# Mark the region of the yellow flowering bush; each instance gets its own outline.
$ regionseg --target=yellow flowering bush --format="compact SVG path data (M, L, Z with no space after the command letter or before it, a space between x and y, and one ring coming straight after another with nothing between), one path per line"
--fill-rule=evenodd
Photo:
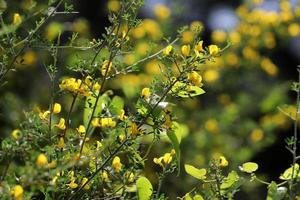
M239 19L237 26L230 31L212 30L210 43L204 38L202 21L194 21L184 27L176 27L172 21L176 12L162 4L153 5L153 18L138 19L138 11L143 4L143 0L107 0L105 8L108 12L108 25L101 37L93 38L88 21L82 18L71 19L73 15L77 15L76 4L67 0L36 1L32 0L19 2L0 0L1 27L0 32L0 87L1 97L0 126L4 134L0 149L0 199L185 199L233 199L241 189L242 194L252 192L253 183L265 185L268 190L267 199L298 199L299 170L297 148L298 105L293 107L287 94L289 84L278 81L277 77L283 71L266 52L272 52L286 41L300 36L299 7L292 8L288 1L281 0L279 12L269 12L254 6L264 2L253 0L236 8ZM292 153L293 159L289 167L278 176L279 180L271 181L260 177L261 163L249 162L257 152L275 141L278 130L288 130L292 125L296 130L296 134L287 140L287 149ZM33 99L27 100L15 94L15 86L24 91L29 88ZM299 105L299 82L293 84L293 90L297 92ZM175 183L169 188L170 181Z

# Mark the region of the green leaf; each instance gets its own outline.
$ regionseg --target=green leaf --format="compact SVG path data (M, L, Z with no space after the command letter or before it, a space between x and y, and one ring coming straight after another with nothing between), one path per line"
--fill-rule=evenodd
M110 112L115 115L119 115L121 112L121 111L124 107L124 102L122 98L118 96L115 96L112 100L109 107Z
M287 189L288 188L283 187L279 187L279 189L277 185L273 180L270 185L268 187L268 192L266 200L279 200L283 199L286 193Z
M293 168L293 166L285 170L283 174L279 177L282 180L290 180L291 178L295 178L300 175L299 170L299 165L296 163L294 166ZM293 172L294 170L294 174Z
M237 172L233 171L229 173L227 177L226 177L224 182L222 183L220 187L222 190L230 188L233 184L239 180L239 176L238 176Z
M240 166L240 170L247 173L251 173L255 172L258 168L258 164L253 162L247 162L243 164L241 168Z
M180 141L175 133L175 131L173 130L169 130L167 133L167 135L170 140L175 151L178 164L178 176L180 172L180 162L181 158L180 145Z
M152 195L153 190L151 182L145 177L140 177L136 182L138 197L139 200L150 200Z
M204 200L204 198L200 195L198 194L194 196L193 199L194 200Z
M205 92L202 88L195 86L189 86L189 89L187 90L185 90L178 92L178 96L182 97L183 98L187 98L197 96L205 93Z
M204 169L198 169L191 165L185 164L185 169L186 173L200 180L202 180L206 178L206 176L205 176L207 172L206 169L202 168Z

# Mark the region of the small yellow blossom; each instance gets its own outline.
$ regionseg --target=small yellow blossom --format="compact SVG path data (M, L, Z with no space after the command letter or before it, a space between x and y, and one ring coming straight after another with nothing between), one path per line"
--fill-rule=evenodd
M42 153L43 154L40 154L37 158L36 163L39 167L43 167L47 165L48 164L48 160L46 155Z
M72 180L68 185L71 189L76 189L78 186L77 182L76 184L75 181L76 180Z
M125 176L128 182L130 183L134 182L135 177L133 172L131 172L127 171L125 174Z
M81 125L76 129L77 131L80 135L84 135L86 131L85 127L82 125Z
M59 123L55 126L62 130L65 130L66 129L65 120L64 118L60 118Z
M228 162L226 158L224 156L220 156L218 165L220 166L218 167L224 167L228 166Z
M96 150L98 150L103 146L101 142L100 141L96 141Z
M40 119L45 120L47 120L51 112L48 110L47 111L39 113L39 115Z
M255 129L251 132L250 137L253 142L257 142L263 139L264 135L264 134L263 130L259 129Z
M57 167L57 162L54 160L52 160L49 164L48 162L47 168L52 169Z
M121 142L123 142L124 141L126 137L125 134L120 134L118 137L118 141Z
M212 38L213 42L220 43L224 42L225 41L227 36L226 34L227 33L222 30L215 30L217 31L213 31L212 36Z
M200 86L202 81L202 79L201 75L200 75L195 71L191 71L193 72L188 73L188 79L192 84L196 86Z
M103 171L100 175L101 179L105 182L109 182L109 177L107 172L105 171Z
M126 119L125 112L124 108L123 110L122 108L119 115L119 119L122 120Z
M209 48L209 54L214 56L218 54L219 52L219 47L216 45L209 45L208 50Z
M94 118L91 123L93 127L101 127L100 121L99 118Z
M164 55L170 55L170 54L172 51L173 50L173 46L172 45L168 45L165 49L164 51Z
M163 160L165 164L167 164L171 163L172 159L172 157L171 153L165 153L163 157Z
M170 9L166 6L162 4L158 4L154 6L154 15L160 20L165 20L169 18L171 14L171 13Z
M11 133L11 137L12 135L13 139L17 140L21 138L22 136L21 131L18 129L13 130Z
M163 162L162 164L163 157L159 157L161 158L154 158L153 161L154 163L159 165L163 167Z
M295 37L300 35L300 27L298 23L293 23L289 25L288 28L288 32L290 36Z
M150 89L151 88L143 88L141 94L142 97L145 98L149 98L151 94Z
M112 68L112 62L108 60L105 60L102 65L101 72L102 76L107 76L107 74L109 74Z
M120 158L121 157L115 156L112 162L112 166L116 172L120 172L121 168L122 168L122 164Z
M190 30L194 32L196 32L201 31L201 30L203 27L203 23L199 21L193 21L190 25Z
M194 39L194 32L192 31L184 31L182 34L181 40L183 44L187 44L191 43Z
M81 185L82 187L85 183L86 184L83 188L86 190L90 189L90 186L87 184L86 183L88 182L88 178L84 177L82 180Z
M53 107L53 113L56 114L60 113L61 111L61 105L59 103L55 103Z
M100 90L101 86L100 84L96 82L93 86L93 90L97 90L96 91Z
M195 45L194 50L194 51L197 57L200 57L201 56L201 52L203 52L204 51L203 46L203 41L200 41Z
M22 19L19 13L15 13L13 16L13 25L18 25L22 23Z
M203 79L207 82L212 82L216 81L219 77L219 73L218 71L214 69L210 69L210 70L205 71L203 75Z
M14 187L11 192L11 195L17 200L21 200L23 199L23 195L24 191L22 186L21 185L18 185L14 186Z
M58 148L63 149L65 146L64 138L62 136L61 138L60 136L59 141L57 145Z
M134 136L138 135L140 131L139 130L137 124L133 122L132 124L131 122L130 129L130 133Z
M91 76L87 76L84 81L85 84L90 87L92 86L92 82L93 80Z
M186 56L185 57L189 56L190 52L190 45L184 45L181 47L181 51L182 55Z

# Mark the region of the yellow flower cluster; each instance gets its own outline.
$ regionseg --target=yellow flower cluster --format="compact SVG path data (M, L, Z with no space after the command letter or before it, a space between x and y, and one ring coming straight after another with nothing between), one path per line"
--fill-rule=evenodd
M170 153L165 153L162 157L156 158L153 159L153 162L158 165L159 165L164 168L165 167L172 162L173 155L175 155L175 151L173 148Z
M22 186L20 185L16 185L16 187L15 185L11 191L11 194L14 198L16 200L22 200L23 198L24 190Z
M191 71L193 72L188 73L188 80L195 86L201 87L202 78L201 75L200 75L195 71Z
M61 90L65 90L70 92L84 96L90 96L92 93L92 89L97 91L98 90L100 89L100 85L97 82L93 84L92 78L89 76L87 76L84 81L83 83L82 80L73 78L67 78L63 80L62 81L59 86Z
M112 128L114 128L115 127L117 123L116 122L113 118L96 118L92 120L92 125L95 127Z

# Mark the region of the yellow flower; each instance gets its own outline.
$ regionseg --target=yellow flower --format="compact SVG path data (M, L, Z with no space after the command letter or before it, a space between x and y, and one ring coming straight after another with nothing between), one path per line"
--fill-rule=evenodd
M163 167L163 162L162 164L163 157L159 157L161 158L154 158L153 161L154 163Z
M100 141L96 141L96 150L98 150L103 146L101 142Z
M39 167L43 167L47 165L48 164L48 160L45 154L41 153L43 154L40 154L37 158L36 163Z
M220 166L218 167L224 167L228 166L228 162L226 158L224 156L220 156L218 165Z
M182 38L181 39L182 43L187 44L192 42L194 38L194 32L190 31L184 31L182 34Z
M188 79L192 84L196 86L200 86L202 81L202 79L201 75L200 75L195 71L191 71L193 72L188 73Z
M289 25L288 28L288 32L290 36L295 37L299 35L300 35L300 27L297 23L293 23Z
M54 160L52 161L49 163L48 162L47 168L52 169L57 167L57 162Z
M181 52L186 58L190 53L190 45L183 45L181 48Z
M84 83L88 86L90 87L92 84L93 79L92 78L91 76L87 76L85 79Z
M125 139L126 138L125 134L121 134L118 136L118 140L121 144Z
M120 172L121 168L122 168L122 164L120 158L117 156L115 156L112 162L112 166L116 172Z
M21 138L22 136L21 131L18 129L13 130L11 133L11 137L12 135L13 139L17 140Z
M160 20L165 20L169 18L171 14L171 12L169 8L162 4L158 4L154 6L154 15Z
M129 183L135 182L134 181L135 178L134 173L127 171L125 174L125 176Z
M190 30L194 32L196 32L201 31L201 30L203 27L203 23L199 21L193 21L190 25Z
M119 11L121 7L121 6L120 2L117 0L109 0L107 6L110 11L115 12Z
M109 182L109 177L107 172L105 171L103 171L100 175L101 179L105 182Z
M114 128L116 126L116 122L111 118L102 118L100 121L100 125L105 128L109 128L107 127Z
M165 164L167 164L171 163L172 159L172 157L171 153L165 153L163 157L163 160Z
M122 120L126 119L125 112L123 108L120 112L119 117L120 120Z
M278 71L278 69L276 65L268 58L263 58L260 65L261 67L265 72L271 76L273 76L277 75Z
M164 52L165 55L170 55L171 51L172 53L173 47L172 45L168 45L165 49Z
M85 183L86 184L83 188L86 190L90 189L90 186L87 184L86 183L88 180L88 178L84 177L82 180L81 185L82 187Z
M255 129L251 132L250 137L253 142L257 142L263 139L264 134L263 130L259 129Z
M22 19L19 13L15 13L13 17L13 25L18 25L22 23Z
M205 71L203 75L203 79L207 82L212 82L216 81L219 77L219 72L216 70L213 69Z
M213 42L220 43L224 42L226 39L226 32L225 32L222 30L215 30L217 31L213 31L212 36L212 38Z
M65 146L64 138L62 137L60 137L59 140L57 147L61 149L63 149Z
M39 115L40 119L45 120L47 120L50 114L50 112L48 109L47 111L39 113Z
M93 89L97 91L100 90L101 86L100 84L96 82L93 86Z
M81 125L76 129L77 131L80 135L84 135L84 134L86 131L85 127L82 125Z
M75 181L76 180L72 180L68 185L71 189L76 189L78 186L77 182L76 184Z
M110 73L110 72L112 68L112 62L108 60L105 60L102 65L101 72L102 76L105 76Z
M219 125L216 119L208 119L205 123L205 129L211 133L215 133L215 134L219 132Z
M14 186L14 187L11 192L11 195L17 200L21 200L23 199L23 195L24 191L22 186L21 185L18 185Z
M55 103L53 107L53 113L56 114L60 113L61 111L61 105L59 103Z
M62 130L65 130L66 129L65 120L64 118L60 118L59 123L55 126Z
M209 48L209 54L215 56L213 55L217 55L219 52L219 47L216 45L209 45L208 50Z
M140 131L139 130L137 124L133 122L132 124L131 122L130 129L130 133L134 136L138 135Z
M203 52L204 51L203 46L203 41L200 41L195 45L194 50L194 51L197 57L200 57L201 56L201 52Z
M150 89L151 88L143 88L141 94L142 97L145 98L149 98L151 94Z
M94 118L91 123L93 127L100 127L101 125L99 119L100 118Z

